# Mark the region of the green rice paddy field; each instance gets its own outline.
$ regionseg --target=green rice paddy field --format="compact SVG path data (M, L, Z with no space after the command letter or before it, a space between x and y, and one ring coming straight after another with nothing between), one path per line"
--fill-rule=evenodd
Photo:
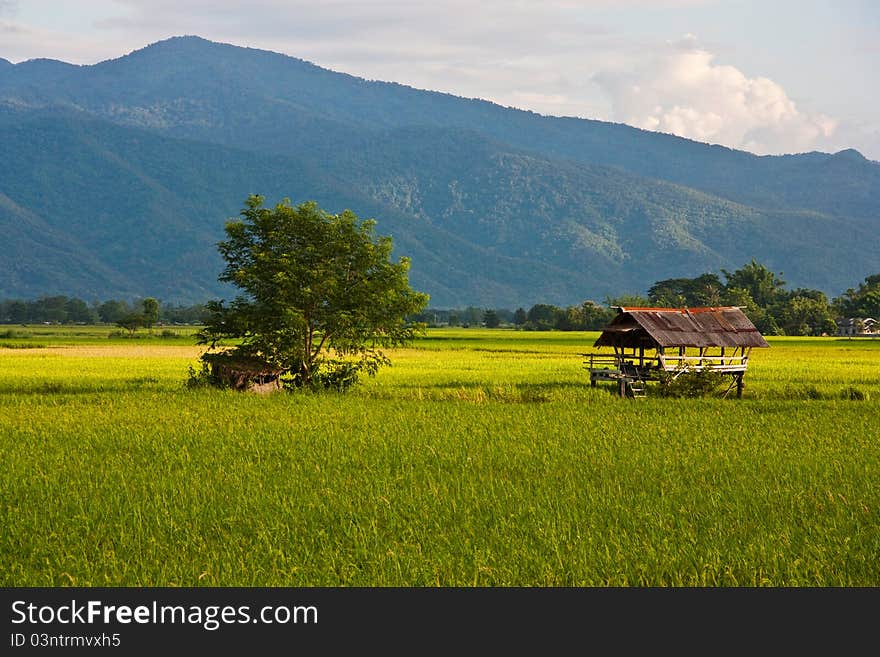
M597 334L464 329L431 331L411 347L390 352L394 364L347 393L254 395L183 387L188 368L200 355L187 328L135 339L109 336L107 327L40 327L0 329L0 456L3 462L0 510L0 584L7 586L844 586L880 586L880 340L779 338L752 354L744 399L618 399L609 387L591 388L579 354L589 349Z

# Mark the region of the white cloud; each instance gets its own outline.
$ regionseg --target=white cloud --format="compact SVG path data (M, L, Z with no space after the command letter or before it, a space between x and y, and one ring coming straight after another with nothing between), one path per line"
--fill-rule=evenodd
M715 63L715 55L700 47L691 34L678 43L671 43L644 62L629 70L598 73L593 79L611 99L614 119L645 129L669 133L705 142L716 143L757 153L803 152L826 142L835 132L838 123L828 116L802 112L779 84L765 77L750 78L733 66Z

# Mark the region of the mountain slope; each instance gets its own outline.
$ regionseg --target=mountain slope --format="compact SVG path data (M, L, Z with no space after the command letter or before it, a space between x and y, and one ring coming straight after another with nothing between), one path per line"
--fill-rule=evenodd
M812 214L762 212L667 183L641 178L612 169L548 160L460 130L415 128L379 133L356 154L345 152L319 166L308 157L265 155L204 143L156 136L151 132L68 113L0 111L0 140L17 166L0 171L4 228L18 256L5 266L13 271L0 295L76 292L91 297L156 294L167 300L195 301L230 292L215 281L222 265L215 247L227 218L236 215L248 193L261 193L272 203L287 195L295 202L313 198L330 211L352 208L362 217L378 217L378 232L393 235L397 253L413 258L412 285L431 293L436 305L518 305L544 301L562 303L643 289L646 280L736 266L756 255L772 266L798 258L802 246L788 239L793 225L802 236L827 229L839 236L837 240L807 240L813 260L849 260L852 267L866 268L869 258L861 257L859 247L873 236L860 222ZM817 277L809 266L799 277L811 286L830 281L840 287L851 283L843 271ZM46 254L48 248L71 255L66 261ZM423 153L435 154L426 168Z
M126 295L132 295L134 291L127 276L105 265L68 234L52 227L45 219L18 205L4 194L0 194L0 230L4 237L3 251L16 257L3 258L3 276L0 280L0 298L16 296L35 297L42 294L76 289L82 297L93 298L100 292L112 291ZM63 281L63 288L57 285Z
M297 202L313 198L331 212L351 207L360 217L377 217L379 233L393 235L397 253L412 257L412 285L432 295L432 305L518 306L542 301L564 304L646 289L655 280L738 267L753 257L784 274L790 285L814 287L834 295L880 269L880 166L853 151L767 158L613 124L542 116L487 103L334 73L290 57L187 37L167 40L118 59L87 67L40 59L0 68L0 141L11 167L0 168L0 221L10 240L0 262L11 274L0 286L0 296L64 293L92 297L157 295L168 301L198 301L229 292L215 281L222 265L215 249L226 218L237 214L248 193L262 193L270 203L286 196Z
M345 185L293 158L259 155L208 144L158 137L145 131L71 115L29 114L0 111L0 141L17 166L0 169L0 188L5 194L0 210L9 249L4 251L2 265L10 274L0 288L0 296L33 295L41 293L81 294L87 298L155 294L166 300L194 302L231 291L215 280L223 265L215 248L227 219L238 214L248 193L262 193L271 204L288 195L295 203L312 198L331 212L353 207L361 217L381 216L380 233L393 235L397 252L411 257L420 265L412 271L412 283L421 289L430 289L438 300L459 301L474 294L487 303L491 295L513 300L524 288L541 289L547 280L559 277L561 271L549 263L530 266L503 255L493 255L451 233L352 192ZM51 254L60 250L81 254L80 260L58 259ZM578 285L571 282L562 295L574 293ZM480 263L483 273L475 277L472 263Z
M867 271L878 264L876 251L865 247L878 242L876 231L864 221L824 215L816 212L759 210L677 185L640 177L611 168L547 159L460 130L411 128L384 133L362 151L360 165L347 161L345 170L362 172L350 181L387 205L425 219L494 252L532 260L548 260L586 277L588 290L601 289L601 295L644 289L646 280L703 273L722 267L732 269L755 257L805 285L825 289L844 289L847 267ZM431 167L423 166L423 153L431 153ZM847 264L831 270L822 264L831 262Z
M286 152L322 147L331 143L357 148L359 135L367 131L413 126L459 127L547 156L620 167L640 175L663 179L763 209L803 209L877 222L880 203L880 165L848 150L834 156L820 153L765 157L617 124L581 119L548 117L487 102L416 89L393 83L368 81L276 53L210 42L196 37L175 37L96 65L79 67L41 59L0 69L0 97L29 104L75 106L114 121L167 131L171 134L239 147Z

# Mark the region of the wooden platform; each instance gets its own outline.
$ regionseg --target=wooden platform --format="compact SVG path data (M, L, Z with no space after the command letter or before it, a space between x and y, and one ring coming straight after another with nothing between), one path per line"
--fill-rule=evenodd
M595 387L600 382L614 382L619 386L619 395L637 398L647 396L647 385L648 381L667 382L685 373L708 371L731 376L733 380L730 387L737 387L737 396L741 396L742 388L742 378L747 368L750 349L735 349L733 354L710 354L702 348L697 355L687 355L683 349L681 354L669 354L661 352L647 356L643 348L627 353L623 349L614 354L596 352L583 354L585 368L589 370L591 386Z
M600 381L617 381L621 396L644 396L647 390L646 382L654 380L667 384L685 373L711 372L730 376L732 382L725 395L735 386L738 398L742 395L743 379L751 349L770 346L739 306L721 306L696 308L618 307L618 313L592 346L613 348L614 352L581 354L585 357L584 365L589 369L592 387Z

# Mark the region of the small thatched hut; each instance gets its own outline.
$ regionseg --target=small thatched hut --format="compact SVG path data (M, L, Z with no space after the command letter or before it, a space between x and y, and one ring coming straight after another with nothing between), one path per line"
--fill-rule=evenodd
M219 382L236 390L263 393L273 392L281 389L280 376L285 373L285 369L270 364L260 359L237 356L226 352L210 354L204 354L203 359L210 364L212 377Z
M615 381L622 396L644 397L646 381L674 378L685 372L710 371L731 376L731 390L735 384L738 398L742 395L744 375L752 347L770 347L765 339L739 307L701 308L618 308L618 314L594 343L594 347L613 347L613 354L601 353L583 354L589 358L585 363L590 372L591 385L595 386L598 381Z

